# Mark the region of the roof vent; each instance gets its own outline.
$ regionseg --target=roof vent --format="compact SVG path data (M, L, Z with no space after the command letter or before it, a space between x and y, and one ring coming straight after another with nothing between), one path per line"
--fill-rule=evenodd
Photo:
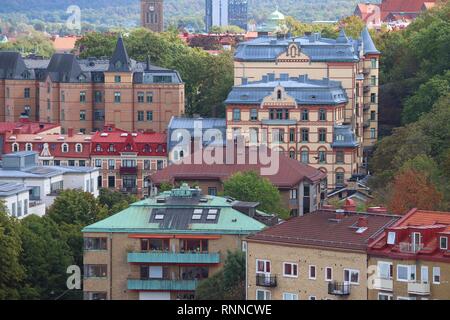
M166 203L166 199L164 198L158 198L156 199L156 203L162 204L160 203Z
M201 203L207 203L209 200L206 198L202 198L198 201Z
M128 133L123 133L122 132L121 137L128 137Z
M101 137L108 137L108 133L101 133Z

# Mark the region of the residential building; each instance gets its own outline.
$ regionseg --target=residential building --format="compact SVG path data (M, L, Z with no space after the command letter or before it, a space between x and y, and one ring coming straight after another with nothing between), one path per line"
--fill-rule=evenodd
M83 229L84 241L84 278L83 289L86 300L184 300L193 299L199 281L212 276L223 267L228 251L242 250L242 242L246 236L263 229L265 225L233 207L233 201L221 197L203 196L200 189L192 189L185 184L180 187L134 204L127 209L117 214Z
M372 269L372 280L369 287L369 299L374 300L450 300L450 249L449 245L450 235L450 212L442 212L413 209L395 224L387 228L368 248L369 260L369 265Z
M100 169L101 171L98 181L99 187L114 189L141 197L147 195L148 187L148 177L167 166L167 141L166 134L156 133L128 132L118 129L112 126L106 126L102 132L98 132L93 135L90 153L91 161L92 165Z
M330 190L344 186L346 181L354 174L358 172L362 163L362 155L359 151L359 142L350 125L343 125L345 121L345 111L348 100L346 93L340 82L327 79L314 80L305 75L294 77L282 73L278 79L273 72L263 76L261 81L249 82L245 79L242 85L234 86L226 101L227 127L227 138L232 139L242 135L248 145L267 144L272 150L280 152L291 158L319 169L328 175L328 186Z
M229 25L234 25L239 27L243 29L243 30L247 30L248 18L248 0L228 0L228 13Z
M66 189L78 189L91 193L96 197L99 195L97 183L99 172L98 168L84 167L52 166L44 166L38 165L38 153L33 151L22 151L3 155L2 162L2 166L0 169L0 183L18 183L29 189L29 207L38 206L43 203L47 208L51 205L60 192ZM14 216L22 216L18 210ZM11 213L14 215L14 209Z
M367 300L367 245L385 229L393 224L400 218L389 214L363 213L347 212L343 210L334 212L325 210L312 214L293 218L287 221L247 237L247 277L246 292L248 300Z
M164 32L164 0L141 0L141 26L149 29L155 32Z
M358 153L358 158L363 159L357 173L365 170L367 159L378 137L378 116L379 66L380 53L376 48L366 27L358 40L346 36L342 29L337 39L324 38L318 33L308 34L301 37L262 37L239 44L235 54L235 86L253 82L262 81L264 76L272 74L274 79L278 79L285 75L292 77L298 77L298 75L308 75L308 79L328 79L332 81L339 81L345 91L346 100L343 116L343 124L351 126L351 131L355 133L359 144Z
M257 159L259 150L255 148L248 148L240 155L238 150L232 158L228 158L227 153L229 148L223 150L223 162L209 163L207 159L207 151L203 149L203 155L199 163L194 161L197 157L197 152L184 158L186 162L173 164L149 177L150 194L156 194L162 183L177 184L184 182L197 185L208 194L214 196L223 191L223 183L234 174L240 172L254 171L270 181L280 192L283 206L294 216L306 214L318 210L326 199L327 191L327 185L326 174L321 171L280 154L275 172L264 172L264 168L269 168L271 164L263 163L260 159L254 163L250 159ZM268 157L273 154L267 150ZM242 156L246 161L238 160Z
M354 12L354 15L359 17L365 22L368 29L380 29L381 27L381 10L379 4L369 3L358 3Z
M205 21L206 31L209 32L213 26L228 26L229 22L229 11L228 13L229 0L205 0Z
M115 51L110 59L77 59L74 54L56 53L48 60L37 57L22 58L18 52L0 52L0 121L15 122L24 114L31 120L49 123L60 123L63 134L70 128L74 128L76 132L89 133L99 130L106 124L114 124L119 128L130 131L141 130L152 130L156 132L164 132L171 117L184 114L184 85L177 71L153 66L149 60L145 63L137 62L129 58L123 38L119 37Z
M45 204L33 201L30 201L30 193L31 187L26 187L23 183L0 182L0 201L2 201L11 216L21 219L28 216L32 214L42 216L45 214Z
M70 128L68 134L52 133L47 132L36 134L16 133L12 132L6 133L5 140L4 153L10 153L24 151L34 151L38 153L38 164L45 166L74 166L85 167L94 166L91 162L91 144L92 136L83 134L74 134L74 130Z

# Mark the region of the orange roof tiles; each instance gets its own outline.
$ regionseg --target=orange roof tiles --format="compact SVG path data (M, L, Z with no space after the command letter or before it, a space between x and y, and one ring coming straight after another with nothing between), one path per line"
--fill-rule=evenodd
M429 211L423 210L418 210L414 211L410 211L411 215L408 214L399 224L399 226L411 226L430 225L441 224L446 225L450 225L450 212Z

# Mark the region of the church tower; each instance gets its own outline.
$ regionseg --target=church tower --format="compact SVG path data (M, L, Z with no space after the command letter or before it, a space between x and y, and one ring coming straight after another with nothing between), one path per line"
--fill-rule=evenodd
M149 29L155 32L164 32L164 15L163 0L141 0L141 26Z

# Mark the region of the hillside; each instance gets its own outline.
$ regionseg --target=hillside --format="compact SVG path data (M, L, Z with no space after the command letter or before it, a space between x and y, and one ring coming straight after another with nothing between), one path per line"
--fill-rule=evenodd
M4 19L17 20L26 23L41 21L46 24L64 22L68 16L65 12L69 5L77 4L82 10L82 22L99 26L111 27L132 26L138 24L139 14L139 0L17 0L13 1L5 1L0 7L0 17ZM344 16L352 14L358 0L278 0L277 4L282 12L303 21L324 20L336 20ZM165 0L167 24L180 22L195 24L202 28L203 24L204 5L205 0ZM271 0L249 0L250 18L260 21L276 8L276 4Z

